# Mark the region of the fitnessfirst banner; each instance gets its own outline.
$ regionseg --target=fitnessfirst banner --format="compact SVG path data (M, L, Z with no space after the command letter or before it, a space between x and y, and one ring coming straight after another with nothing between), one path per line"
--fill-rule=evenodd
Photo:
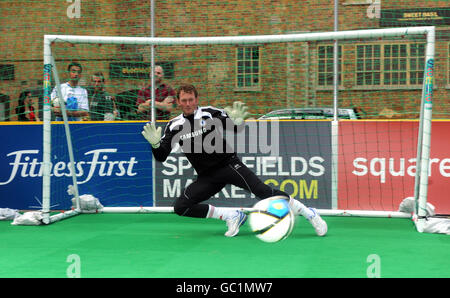
M120 123L106 124L83 123L70 125L75 159L75 169L80 194L91 194L98 198L104 206L153 206L152 169L152 159L149 145L141 135L143 123ZM42 125L25 125L4 125L0 126L4 142L0 148L0 208L29 209L39 209L42 199ZM52 125L51 186L51 208L55 210L70 209L71 205L71 197L66 192L68 185L73 184L69 164L69 159L63 125Z

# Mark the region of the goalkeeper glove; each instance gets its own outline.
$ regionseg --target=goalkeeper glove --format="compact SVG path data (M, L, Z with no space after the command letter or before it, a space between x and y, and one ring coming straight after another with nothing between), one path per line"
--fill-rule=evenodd
M224 109L228 115L232 120L236 126L237 126L241 125L248 116L249 114L247 111L247 106L243 103L239 101L237 101L233 103L233 107L227 107Z
M161 132L161 127L156 128L154 123L148 123L144 126L144 131L143 129L142 134L145 138L151 145L152 147L156 149L160 146Z

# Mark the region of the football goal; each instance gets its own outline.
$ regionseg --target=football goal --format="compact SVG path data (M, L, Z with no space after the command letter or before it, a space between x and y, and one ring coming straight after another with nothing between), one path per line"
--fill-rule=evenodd
M401 28L254 36L158 37L44 35L43 188L42 209L45 224L83 213L83 195L92 195L102 203L91 208L96 212L172 212L171 203L189 183L195 179L196 174L178 146L164 163L154 162L148 142L141 135L142 126L160 116L156 104L183 83L195 84L200 93L200 105L223 108L238 100L246 103L252 116L241 133L230 139L239 156L265 183L285 191L325 215L373 216L413 218L419 231L423 231L426 222L430 158L435 32L434 27L407 27ZM242 190L228 186L211 199L213 204L233 208L251 208L257 200ZM71 97L82 89L87 90L89 113L73 118L73 110L83 110L80 101L73 107ZM166 120L157 120L157 126L165 126L170 118L180 114L173 101L163 114ZM399 210L399 206L406 197L412 197L412 210ZM72 77L70 66L74 62L79 66L77 78ZM338 101L333 101L333 83L338 85ZM257 118L277 110L276 117ZM114 108L110 112L100 109L111 103ZM94 101L100 91L106 101ZM95 86L95 78L101 78L101 89ZM158 66L162 68L164 75L154 73Z

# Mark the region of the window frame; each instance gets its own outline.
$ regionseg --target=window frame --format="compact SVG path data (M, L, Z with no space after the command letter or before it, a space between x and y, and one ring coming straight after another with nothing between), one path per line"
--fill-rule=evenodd
M319 68L321 59L326 61L330 60L333 66L334 60L333 56L331 59L326 57L326 49L325 52L325 58L323 59L319 58L320 52L320 47L331 47L334 55L334 44L318 44L316 47L317 71L316 78L316 89L328 89L333 88L333 81L331 84L327 84L327 77L326 79L327 74L331 74L331 77L333 80L334 68L329 73L327 70L325 65L325 72L320 72ZM338 51L339 55L338 64L338 88L344 87L343 82L344 75L343 77L344 55L344 48L342 44L338 44ZM323 85L320 84L320 74L325 74L325 84ZM327 63L324 64L327 65Z
M235 81L234 85L235 91L261 91L261 70L262 62L261 64L262 51L262 47L259 45L240 45L236 46L235 53ZM253 57L246 61L245 56L245 49L249 48L256 48L258 51L258 59L253 59ZM251 75L250 76L251 85L249 86L242 86L239 85L239 78L241 74L245 77L247 75ZM248 74L245 71L245 66L243 72L240 72L239 69L240 67L239 62L246 62L249 61L250 65L251 72ZM244 59L239 59L239 50L244 48L243 57ZM258 69L256 73L254 70L254 62L257 62ZM253 83L256 75L259 82Z
M381 89L379 88L388 89L413 89L422 88L422 81L423 75L416 80L419 83L411 84L411 74L416 71L420 71L420 67L415 70L411 70L411 61L414 57L411 56L411 47L418 44L424 46L424 51L423 56L416 56L414 58L420 57L425 64L425 42L390 42L388 43L363 43L355 44L354 48L355 58L354 62L355 72L354 70L355 76L353 83L355 89ZM358 84L359 77L358 64L359 63L358 50L359 46L380 46L379 67L380 67L379 72L380 73L379 84ZM385 84L386 74L401 73L406 72L405 84L393 84L395 83ZM406 57L396 56L391 56L387 58L385 55L386 47L398 46L400 50L402 45L406 45ZM387 59L391 59L391 63L395 58L400 59L404 58L406 61L406 67L404 71L400 68L392 71L392 69L386 70L386 65ZM363 72L367 72L364 68ZM371 73L375 73L373 69Z

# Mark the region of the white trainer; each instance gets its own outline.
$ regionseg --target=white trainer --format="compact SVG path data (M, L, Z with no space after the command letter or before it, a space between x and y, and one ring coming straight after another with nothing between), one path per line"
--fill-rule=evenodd
M226 220L226 225L227 223L228 230L225 234L226 237L232 237L236 236L239 232L240 227L244 224L247 218L246 214L242 212L237 210L235 215Z
M322 236L326 235L327 231L327 224L320 216L317 211L313 208L309 208L314 214L309 220L313 227L314 227L315 231L318 236Z

